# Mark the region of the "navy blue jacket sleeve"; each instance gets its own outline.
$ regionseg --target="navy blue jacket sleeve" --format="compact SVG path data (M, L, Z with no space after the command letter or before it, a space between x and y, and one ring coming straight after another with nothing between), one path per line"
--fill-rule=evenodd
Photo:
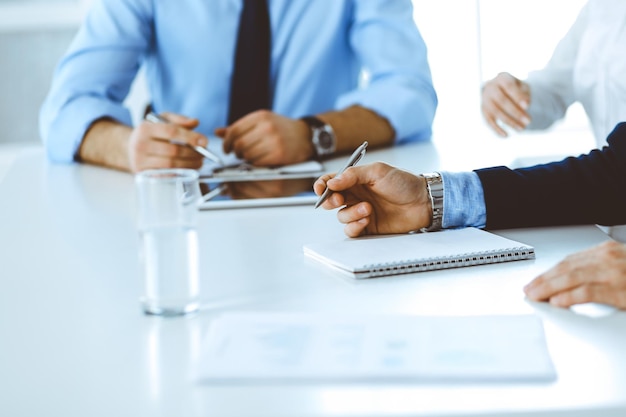
M583 224L598 224L605 225L626 224L626 123L619 123L608 137L608 146L577 157L570 157L558 162L511 170L504 166L475 170L483 186L486 208L486 229L492 229Z

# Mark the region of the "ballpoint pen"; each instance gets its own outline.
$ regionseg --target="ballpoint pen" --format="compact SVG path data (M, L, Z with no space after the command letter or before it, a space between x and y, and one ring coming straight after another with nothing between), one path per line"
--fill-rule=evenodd
M221 158L206 148L201 146L197 146L186 144L205 157L215 162L220 165L224 165L224 164ZM155 123L170 123L165 119L154 112L150 112L146 114L145 119L150 122ZM178 140L174 143L180 143Z
M364 141L353 153L348 160L345 166L341 170L337 172L336 176L340 175L348 168L356 165L365 154L368 143L367 141ZM314 208L318 208L332 193L332 192L327 186L316 203Z

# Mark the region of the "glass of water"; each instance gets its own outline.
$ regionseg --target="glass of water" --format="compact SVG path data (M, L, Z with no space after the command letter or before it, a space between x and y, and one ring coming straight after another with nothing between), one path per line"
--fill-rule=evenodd
M138 198L138 228L140 236L140 258L142 270L143 287L140 301L145 314L167 316L176 316L194 312L199 309L199 255L197 229L198 203L201 197L197 171L189 169L155 169L140 172L135 176Z

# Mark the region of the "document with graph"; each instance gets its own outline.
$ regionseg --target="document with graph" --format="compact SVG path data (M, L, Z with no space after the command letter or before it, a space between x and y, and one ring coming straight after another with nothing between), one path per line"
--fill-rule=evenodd
M195 378L200 383L290 381L379 382L398 381L427 382L549 382L557 377L547 349L542 322L536 315L456 316L355 315L351 316L305 313L259 313L230 313L214 319L202 344L198 362L193 367Z

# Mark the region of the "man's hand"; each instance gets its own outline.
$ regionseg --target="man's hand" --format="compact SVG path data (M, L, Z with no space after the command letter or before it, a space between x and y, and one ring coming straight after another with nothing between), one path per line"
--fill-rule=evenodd
M432 209L424 178L390 166L384 163L377 163L349 168L336 178L333 174L323 175L314 183L314 190L317 195L321 195L327 185L334 192L321 206L328 210L345 206L338 211L338 220L345 225L344 231L347 236L354 237L365 234L382 234L405 233L429 226L432 220Z
M575 304L593 302L611 305L620 309L626 309L626 245L612 240L587 250L569 256L553 268L536 278L523 289L530 299L537 301L548 301L552 304L559 307L569 307Z
M498 120L517 130L523 130L530 122L530 117L526 110L530 103L530 89L527 84L508 73L500 73L493 79L485 83L482 90L482 99L481 110L485 119L490 127L499 135L503 137L508 136L507 132L498 124Z
M153 168L184 168L199 169L203 162L203 156L190 146L206 146L208 142L207 138L201 134L193 131L198 125L198 120L171 113L164 113L160 115L170 123L153 123L144 121L132 131L128 145L129 160L131 173Z
M135 128L131 127L110 119L104 118L94 122L85 135L80 147L78 157L80 161L93 164L135 173L146 169L157 168L189 168L196 169L201 167L203 162L202 156L186 144L206 146L208 139L201 134L191 131L198 126L198 120L165 112L162 116L170 123L153 123L145 121ZM170 143L174 141L179 143Z
M312 157L314 153L312 144L309 138L310 132L307 126L303 121L291 119L266 110L259 110L244 116L228 127L215 129L216 136L223 138L223 149L225 153L234 152L237 157L257 166L274 166L290 164L306 161Z

